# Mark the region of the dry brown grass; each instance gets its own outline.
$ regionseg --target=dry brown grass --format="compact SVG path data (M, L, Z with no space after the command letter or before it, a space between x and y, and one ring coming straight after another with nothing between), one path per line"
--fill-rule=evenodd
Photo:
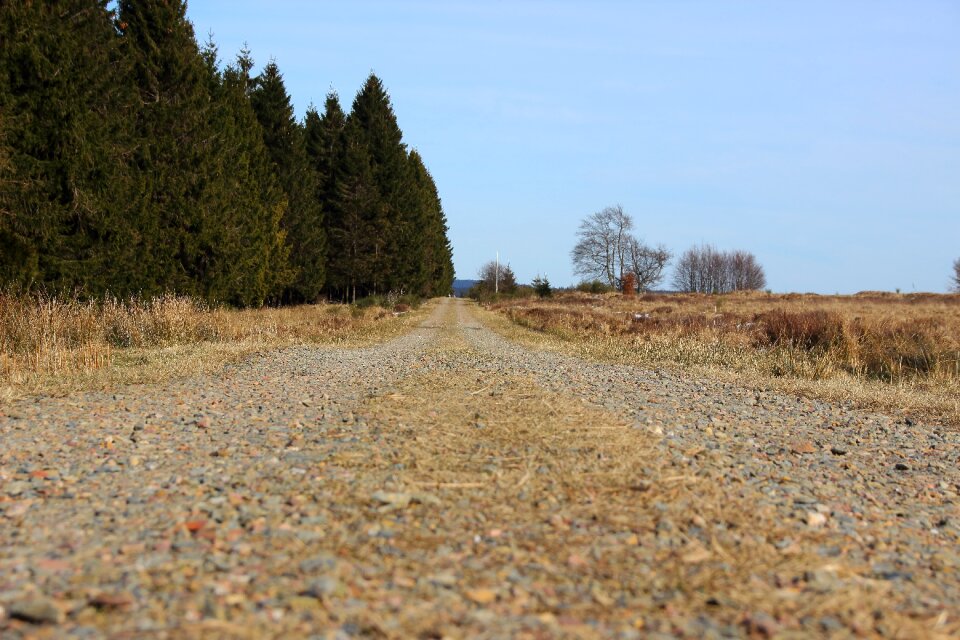
M42 296L30 297L0 293L0 402L29 394L66 392L78 389L107 388L120 384L155 382L173 377L213 371L261 350L300 344L331 344L341 346L363 346L398 335L411 326L421 312L397 314L381 307L353 308L341 305L309 305L251 310L214 309L189 298L169 295L150 299L90 301Z
M870 292L851 296L825 296L806 294L737 293L719 296L696 294L649 294L632 299L617 295L564 294L549 300L522 299L504 302L491 306L518 325L560 341L564 347L590 357L649 365L673 365L701 370L713 375L834 400L849 400L887 410L898 410L960 425L960 295L912 294L905 295Z
M474 551L459 588L466 594L495 594L494 611L503 616L537 616L549 625L556 621L550 612L561 610L571 618L604 620L610 628L663 629L704 614L760 638L773 634L754 613L760 611L783 623L783 637L801 633L799 619L835 616L862 636L947 637L956 626L947 627L942 619L909 618L896 610L897 594L888 583L868 579L870 566L844 558L827 560L816 551L830 540L822 530L798 526L770 506L758 507L757 495L740 485L732 489L722 467L706 462L697 473L671 462L648 434L633 428L620 416L538 387L533 380L503 375L495 384L475 376L449 372L409 377L388 395L373 399L363 412L394 427L386 461L360 457L364 477L372 474L369 465L391 466L391 477L402 491L430 491L446 505L469 504L469 508L446 507L431 536L413 526L395 527L394 544L401 548L432 550L464 531L497 536L485 557ZM537 589L531 593L495 573L503 566L522 567ZM422 635L444 622L433 615L427 623L414 614L407 620L409 636ZM583 625L567 629L570 637L604 637L613 634ZM664 520L677 527L673 544L664 544L660 527ZM429 574L449 566L404 566L396 571ZM825 577L843 586L828 592L817 591L816 581ZM668 591L677 595L668 607L656 606L655 594ZM706 459L703 447L692 447L689 456ZM776 546L783 540L793 541L786 551ZM423 551L434 563L446 558ZM552 594L566 594L563 603Z

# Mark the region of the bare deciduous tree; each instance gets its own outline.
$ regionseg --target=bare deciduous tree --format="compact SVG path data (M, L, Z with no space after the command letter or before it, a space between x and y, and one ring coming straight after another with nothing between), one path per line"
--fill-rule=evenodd
M663 279L664 271L672 256L670 252L662 245L655 247L649 247L631 236L628 241L628 264L636 279L636 287L638 291L645 291L655 286Z
M571 253L574 269L577 274L589 279L599 279L615 289L620 289L625 273L634 273L638 289L642 291L658 284L663 276L663 271L671 256L663 246L649 247L632 235L633 220L618 204L595 213L583 220L578 231L578 241Z
M738 249L729 255L729 263L731 284L733 290L759 290L766 286L765 273L753 254Z
M700 277L702 271L700 263L700 253L695 246L682 254L676 264L672 281L674 288L680 291L697 291L701 290Z
M632 229L632 221L619 205L614 207L608 207L591 215L581 222L578 232L579 239L571 253L575 272L584 276L602 280L612 287L618 288L625 266L625 250L623 238Z
M499 264L495 261L490 261L482 266L478 273L480 281L479 285L485 290L491 293L497 291L509 294L516 292L517 287L516 277L509 264Z
M710 245L700 245L688 249L678 260L672 282L675 288L684 291L708 293L722 293L738 290L755 290L763 288L766 284L765 273L753 254L743 251L723 252Z
M960 293L960 258L954 261L953 266L954 273L952 277L953 283L953 290L958 293Z

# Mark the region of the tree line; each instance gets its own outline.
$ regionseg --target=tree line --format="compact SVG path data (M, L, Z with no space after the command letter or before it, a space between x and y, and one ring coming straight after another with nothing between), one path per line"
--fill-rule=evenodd
M335 91L327 95L322 111L311 106L302 122L297 121L280 69L273 61L254 77L254 61L246 49L224 66L213 41L199 46L182 0L50 0L0 4L0 284L86 295L150 295L173 292L240 306L317 301L325 297L341 300L391 292L428 296L448 293L454 276L445 216L435 183L421 156L405 144L383 81L371 73L346 114Z
M652 248L633 235L634 221L619 205L606 208L589 216L582 221L577 233L578 240L571 253L575 273L595 282L598 286L621 290L627 285L635 291L646 291L658 285L664 278L666 268L673 256L662 244ZM766 286L766 278L762 267L753 254L745 251L720 251L708 244L690 248L678 258L672 280L673 287L681 291L708 293L723 293L740 290L757 290Z
M720 251L708 243L690 248L680 256L675 267L672 283L676 290L706 293L723 293L746 290L759 290L766 286L766 278L763 270L753 254L742 250L728 251Z

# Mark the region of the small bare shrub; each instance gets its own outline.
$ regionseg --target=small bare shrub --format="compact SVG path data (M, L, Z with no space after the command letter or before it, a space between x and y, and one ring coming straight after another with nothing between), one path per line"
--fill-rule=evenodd
M783 346L807 350L821 349L825 350L842 345L844 340L844 329L843 320L838 314L820 310L793 312L775 310L755 316L755 321L761 329L759 334L765 344L773 346Z

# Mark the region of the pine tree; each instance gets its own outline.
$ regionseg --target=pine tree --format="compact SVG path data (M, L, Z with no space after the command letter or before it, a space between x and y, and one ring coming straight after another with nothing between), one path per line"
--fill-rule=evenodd
M403 291L408 283L409 261L414 230L408 217L411 207L409 190L411 179L405 146L389 97L380 79L371 74L355 98L346 126L347 147L355 146L363 148L370 164L374 204L368 212L367 220L371 235L371 280L364 285L369 293L380 293L392 290Z
M343 237L342 231L344 224L340 217L341 209L338 205L339 181L342 177L346 151L345 130L346 118L336 93L331 91L326 98L324 112L321 116L312 106L307 112L304 127L306 150L318 178L318 189L317 198L321 203L324 213L324 224L327 242L326 272L329 292L339 299L345 299L347 283L341 276L347 271L342 265L344 250L339 244L338 239Z
M547 277L546 276L540 277L539 275L532 281L532 285L536 294L539 298L546 298L552 296L552 288Z
M446 295L451 290L453 279L452 254L447 236L448 231L445 217L435 183L418 152L413 149L409 157L417 203L413 217L421 239L418 258L415 262L418 268L413 275L416 285L415 293L425 296Z
M312 105L306 115L304 129L306 151L318 176L318 198L325 207L335 200L338 173L344 158L345 148L344 132L346 123L346 115L343 111L336 92L330 92L326 97L324 114L320 115Z
M337 191L333 208L338 221L331 225L331 236L353 238L355 245L366 243L369 259L353 269L331 268L341 273L362 274L354 280L362 293L380 293L391 291L424 295L444 294L449 292L453 277L452 256L447 238L446 222L434 182L418 153L408 154L388 95L379 78L371 74L356 97L344 128L345 159L337 176ZM345 259L338 246L331 251L331 264ZM361 243L356 242L356 232L351 229L362 229L366 235Z
M209 122L210 94L209 72L201 55L182 0L119 0L119 23L126 55L132 64L132 76L140 101L134 124L137 145L131 161L139 180L137 206L133 214L139 233L134 249L140 257L138 276L146 293L168 290L185 294L202 295L208 262L197 243L208 231L203 228L217 223L209 218L204 195L216 163L211 144L213 137Z
M17 101L13 92L15 81L14 67L24 45L17 38L17 27L25 22L21 7L9 3L0 6L0 42L5 43L0 49L0 284L16 283L21 284L31 281L37 273L37 256L30 242L28 222L19 212L19 193L28 188L29 182L26 176L14 169L13 160L15 150L12 143L13 135L13 111Z
M319 179L307 155L303 130L296 122L292 105L276 63L271 61L256 80L251 96L251 102L263 131L263 137L288 203L286 214L282 222L290 247L291 263L296 272L295 279L284 295L285 302L314 302L320 297L326 278L326 241L321 204L318 199Z
M322 203L327 239L327 260L326 267L328 291L332 298L347 300L350 286L350 274L354 267L347 267L348 263L355 266L357 261L352 258L351 250L355 242L346 247L341 243L351 236L343 216L348 208L355 212L354 202L347 208L340 199L341 193L340 186L345 179L346 145L345 127L347 118L336 92L332 91L326 97L323 115L318 114L313 105L308 109L304 124L307 154L318 177L317 199ZM351 200L357 196L356 192L344 193L344 197ZM356 227L358 221L354 219L352 227Z
M277 181L273 164L266 149L260 127L247 95L250 81L242 52L236 65L228 66L222 74L217 71L216 50L211 42L203 52L209 73L213 108L211 112L212 149L216 164L213 171L214 176L204 193L209 222L197 242L204 267L203 289L207 298L242 306L260 306L267 298L279 296L292 280L293 274L288 265L288 249L279 223L286 209L286 199Z
M385 218L380 195L375 184L373 166L366 146L359 141L353 125L347 125L344 134L344 156L338 170L335 199L333 203L334 214L329 227L332 247L330 267L331 284L343 294L342 299L356 302L357 297L376 292L377 269L381 268L383 245L378 243L381 237L376 226Z
M123 279L111 279L113 261L121 261L126 244L124 206L130 195L122 157L126 147L126 125L133 102L125 84L126 72L107 2L98 0L56 0L48 2L0 3L0 118L4 130L5 164L0 173L0 279L24 285L39 284L56 291L81 287L90 294L123 287Z

